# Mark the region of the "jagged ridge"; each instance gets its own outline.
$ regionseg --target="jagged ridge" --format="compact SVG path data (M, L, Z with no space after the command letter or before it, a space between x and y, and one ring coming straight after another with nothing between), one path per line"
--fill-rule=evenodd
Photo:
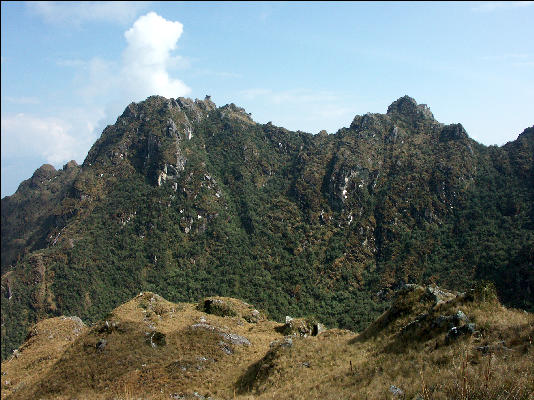
M532 308L533 189L532 128L527 129L516 141L502 147L485 147L470 139L460 124L444 125L434 120L430 111L407 96L392 103L387 113L356 116L350 126L331 135L294 132L269 124L255 124L244 110L232 105L217 108L210 100L170 99L154 96L138 104L131 103L115 124L106 128L85 159L46 208L37 208L46 218L27 227L38 236L16 248L17 228L30 213L22 201L28 194L23 184L15 196L1 200L20 208L21 212L2 219L2 230L8 238L5 268L13 264L2 276L2 353L4 357L23 340L27 326L48 315L76 314L89 321L99 318L141 288L156 291L175 301L194 301L206 295L238 296L266 308L275 318L282 319L284 311L296 315L313 312L330 325L363 330L387 305L387 291L404 282L424 283L434 281L462 290L481 278L493 280L506 303ZM19 247L30 250L14 266Z

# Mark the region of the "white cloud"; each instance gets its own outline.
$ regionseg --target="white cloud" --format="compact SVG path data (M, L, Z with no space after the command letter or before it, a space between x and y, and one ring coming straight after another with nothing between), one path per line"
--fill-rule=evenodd
M95 100L100 103L100 106L103 106L102 101L117 92L117 90L120 86L120 77L117 71L118 68L116 62L110 62L99 57L94 57L88 62L82 64L82 71L76 79L80 88L80 93L86 101L90 101Z
M59 164L72 159L81 159L86 151L85 144L71 134L73 126L68 122L59 118L45 118L19 113L19 114L7 116L2 116L1 121L2 153L2 158L16 156L21 158L37 155L52 164L59 165ZM85 130L89 130L88 125Z
M181 81L170 77L168 71L169 64L177 62L175 58L171 56L171 52L176 49L177 43L183 31L183 25L176 21L168 21L154 12L150 12L136 20L132 27L124 33L128 44L122 56L121 88L126 96L131 96L133 100L141 100L155 94L167 97L175 97L184 96L190 93L190 88Z
M40 2L27 2L26 5L30 10L44 19L47 23L80 25L85 22L94 22L99 21L124 24L131 22L139 12L141 12L149 6L151 2L104 2L98 1L76 2L63 2L44 1Z
M176 50L178 41L183 31L183 25L179 22L167 20L153 12L138 18L125 33L126 46L119 60L108 60L98 57L94 57L88 61L79 59L58 59L55 64L62 67L74 68L76 76L74 82L75 86L79 88L78 99L79 103L56 111L53 117L46 117L28 114L12 114L2 115L1 121L2 155L3 163L12 163L14 173L22 170L21 164L14 161L22 159L50 163L57 167L72 159L82 162L91 146L106 124L114 123L116 118L130 102L143 100L150 95L160 95L174 98L187 95L191 90L185 83L169 74L171 68L187 67L188 59L172 53ZM56 9L61 11L57 18L65 18L66 13L63 8L54 3L44 3L37 6L50 12ZM12 103L33 104L39 99L27 97L7 97L2 99ZM111 13L114 9L97 3L96 13L101 13L104 8ZM82 8L78 17L83 19L88 6L80 4ZM12 183L9 189L2 187L2 196L15 189ZM68 3L67 8L74 6Z
M102 99L106 99L107 103L119 104L122 109L132 101L141 101L151 95L158 95L174 98L187 95L192 91L184 82L170 75L169 70L173 68L189 68L189 61L185 58L172 53L177 47L177 43L183 31L183 26L180 22L167 20L153 12L149 13L138 18L130 29L126 30L124 34L127 44L118 62L112 62L96 57L87 62L76 60L72 62L62 60L61 63L68 66L78 65L80 69L77 79L80 89L80 94L87 102L96 101L103 107ZM122 111L111 107L113 113ZM111 119L117 115L110 115Z

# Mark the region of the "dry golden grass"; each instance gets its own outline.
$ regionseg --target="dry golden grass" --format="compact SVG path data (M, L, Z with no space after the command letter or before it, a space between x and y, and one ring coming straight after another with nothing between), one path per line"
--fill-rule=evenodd
M490 399L534 399L534 362L532 342L534 335L534 315L507 309L494 302L478 302L466 297L458 297L438 306L421 298L420 289L401 301L393 311L386 314L363 335L333 328L315 337L291 337L291 346L279 331L280 324L266 320L250 324L241 316L251 309L237 300L223 299L240 308L236 316L222 317L198 311L197 305L171 303L152 293L142 294L113 311L104 322L83 329L77 337L68 334L73 328L72 321L59 318L39 322L35 335L21 347L20 357L2 363L2 399L113 399L118 400L147 399L194 398L194 392L215 399L449 399L467 400ZM450 342L445 339L447 333L422 324L418 336L403 334L402 328L424 311L432 317L454 313L461 309L477 327L477 332ZM165 345L152 347L146 332L160 332L165 339ZM224 333L240 335L250 341L250 345L231 344ZM103 338L107 345L99 351L95 346ZM64 339L50 342L47 338L51 334Z
M87 327L70 318L58 317L44 320L33 326L29 333L26 341L10 359L2 363L2 389L1 394L2 400L25 388L36 384L42 377L58 360L69 346L88 331Z

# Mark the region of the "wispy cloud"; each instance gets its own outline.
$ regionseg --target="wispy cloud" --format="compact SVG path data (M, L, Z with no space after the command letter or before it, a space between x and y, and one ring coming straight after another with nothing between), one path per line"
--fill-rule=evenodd
M501 9L506 9L523 7L534 6L534 1L491 1L489 2L482 2L475 5L472 9L473 11L482 12L490 12Z
M72 132L78 131L80 127L74 128L72 124L65 120L58 118L44 118L22 113L14 115L2 116L1 121L2 151L2 158L11 156L16 153L18 157L23 158L27 156L38 156L44 159L49 163L57 165L63 162L73 159L81 159L87 150L86 143L73 135ZM86 125L86 129L91 128Z
M28 105L35 104L39 104L40 102L38 98L34 97L23 97L25 96L17 97L12 97L8 96L4 99L7 101L14 104Z
M171 71L190 68L190 63L188 59L179 55L173 54L183 30L183 25L177 21L169 21L153 12L149 12L136 20L130 29L125 31L126 46L118 61L109 61L99 57L95 57L89 61L75 60L60 60L66 66L79 66L78 80L81 94L87 101L97 100L101 103L101 98L105 98L114 103L120 103L122 107L133 101L140 101L151 95L159 95L172 98L188 95L191 90L183 81L171 75Z
M79 87L79 104L59 110L52 116L35 115L29 112L1 116L2 158L10 159L16 154L19 159L39 159L57 166L72 159L82 162L89 148L105 125L112 122L129 102L142 100L151 95L160 95L168 97L177 97L187 95L191 90L186 84L169 73L170 68L178 68L186 63L185 59L173 53L184 28L180 22L167 20L152 11L138 18L124 34L126 45L119 60L108 60L98 57L87 60L79 59L57 59L56 65L75 69L76 75L74 84ZM20 104L37 104L39 99L32 97L4 97L3 101ZM38 6L49 11L55 9L56 4L43 3ZM97 6L97 13L102 11L100 2ZM112 12L114 8L104 9Z
M98 99L105 98L118 90L119 86L119 81L118 66L116 62L106 60L99 57L95 57L90 60L80 64L81 70L76 79L79 85L79 92L87 102Z
M64 24L79 25L86 22L94 22L99 21L111 23L127 24L134 20L139 13L147 9L151 2L104 2L98 1L76 2L65 2L44 1L40 2L27 2L26 5L30 11L43 18L46 22L56 24Z
M238 92L238 96L253 107L258 104L261 110L268 108L271 116L276 114L279 118L276 123L290 129L298 129L310 132L317 132L322 129L333 132L350 122L355 114L356 107L350 105L354 103L353 99L343 94L329 91L305 89L295 89L278 91L265 88L252 88ZM254 113L255 117L262 118L263 111ZM303 115L307 116L303 122L302 118Z

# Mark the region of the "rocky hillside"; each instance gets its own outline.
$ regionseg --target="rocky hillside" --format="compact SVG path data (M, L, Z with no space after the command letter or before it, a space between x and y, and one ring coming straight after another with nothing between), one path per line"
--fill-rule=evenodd
M491 286L481 286L465 293L451 292L432 286L405 285L396 292L391 308L360 334L345 330L327 329L316 321L286 317L286 323L278 323L267 319L263 312L237 299L214 297L205 299L198 304L172 303L153 293L142 293L109 313L103 320L87 327L78 317L59 317L43 320L31 328L25 342L2 366L2 398L8 400L37 398L44 399L245 399L294 399L309 398L334 399L495 399L499 398L530 399L534 389L534 360L533 355L534 319L533 314L501 307Z
M54 212L59 203L65 197L80 169L74 160L65 165L63 169L58 171L51 165L46 164L37 169L31 178L22 183L14 195L2 199L1 216L2 233L1 238L1 266L2 276L9 266L17 262L25 252L46 247L47 243L47 234L49 230L55 224Z
M198 301L201 297L218 295L242 298L268 311L279 322L288 313L295 316L314 315L329 326L362 330L388 307L390 291L405 283L435 283L463 291L482 279L495 282L499 296L506 304L532 310L534 303L534 128L527 128L516 140L501 147L486 147L470 139L461 124L445 125L435 120L429 108L406 96L392 103L386 113L356 116L350 126L334 134L294 132L270 124L257 124L246 111L232 104L217 108L211 100L169 99L156 96L129 105L114 125L107 126L81 166L70 163L60 172L44 165L12 196L2 199L2 358L8 356L23 340L29 326L44 318L63 315L78 315L85 321L96 321L141 290L156 292L173 301Z

